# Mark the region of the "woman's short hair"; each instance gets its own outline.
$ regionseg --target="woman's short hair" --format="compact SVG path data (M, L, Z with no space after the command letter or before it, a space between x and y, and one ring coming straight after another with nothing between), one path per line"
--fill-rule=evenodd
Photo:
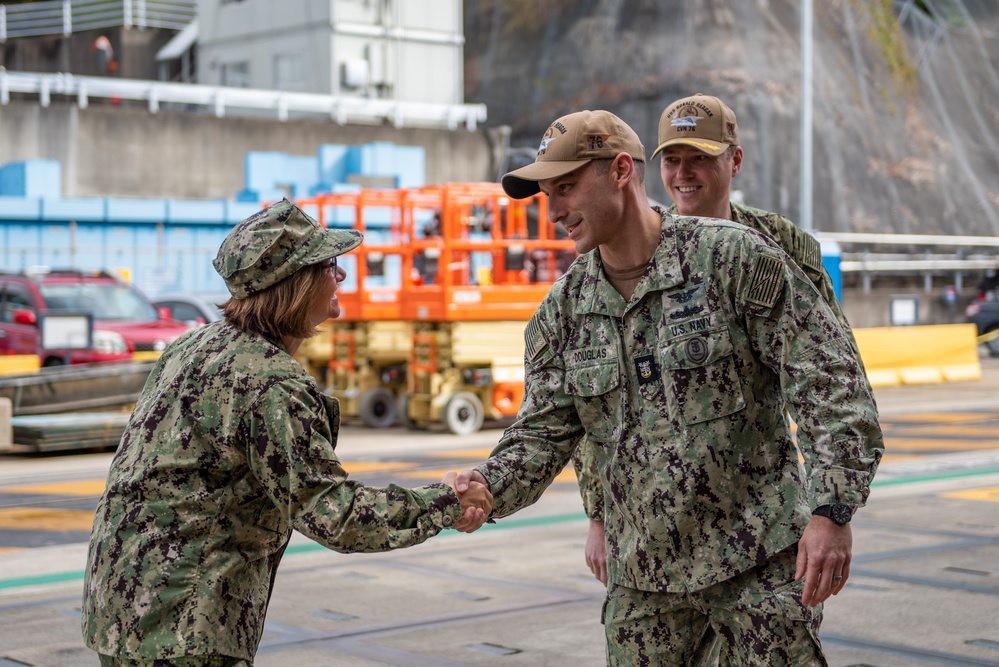
M328 261L306 266L272 286L242 299L231 298L221 305L226 320L242 332L259 334L272 340L279 340L285 336L305 339L318 333L318 329L312 324L310 312L316 297L316 293L325 286L325 282L334 279Z

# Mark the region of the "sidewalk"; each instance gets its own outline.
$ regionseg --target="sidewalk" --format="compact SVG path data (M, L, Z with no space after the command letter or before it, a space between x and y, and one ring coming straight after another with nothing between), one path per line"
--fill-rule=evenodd
M970 382L956 382L933 384L875 388L874 392L880 415L886 416L931 410L958 410L992 408L999 407L999 359L981 355L982 377L980 381Z

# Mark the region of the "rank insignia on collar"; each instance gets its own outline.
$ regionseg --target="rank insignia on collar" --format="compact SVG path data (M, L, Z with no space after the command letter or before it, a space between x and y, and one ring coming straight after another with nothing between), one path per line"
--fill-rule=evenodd
M639 384L642 385L652 382L656 380L656 364L652 355L646 355L634 359Z

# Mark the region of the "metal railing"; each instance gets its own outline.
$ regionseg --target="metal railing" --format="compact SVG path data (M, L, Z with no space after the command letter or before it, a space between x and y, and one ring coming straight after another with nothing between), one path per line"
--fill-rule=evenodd
M0 43L16 38L56 35L68 36L75 32L123 26L127 28L159 28L180 30L196 18L197 4L196 0L51 0L49 1L8 5L0 3Z
M959 247L986 247L999 248L999 237L991 236L904 234L845 232L825 232L819 231L814 234L821 241L833 241L841 244L890 245L954 246Z
M187 110L191 108L209 110L219 117L224 117L229 108L272 113L283 122L294 116L324 116L340 124L377 124L388 122L397 127L420 127L456 129L463 124L470 131L475 130L478 123L486 121L486 106L482 104L441 104L336 96L322 94L203 85L144 80L38 73L10 72L0 69L0 104L9 105L11 93L38 95L41 106L49 107L53 94L75 98L79 108L87 108L90 98L99 98L148 102L149 112L158 113L161 104L169 103L176 104Z
M879 274L914 274L923 276L925 291L931 292L933 275L953 274L954 284L960 289L963 285L963 278L965 273L999 268L999 237L951 235L887 234L877 233L840 233L818 232L814 235L821 241L834 242L851 250L841 252L840 270L844 273L861 274L864 292L870 292L872 276ZM874 253L869 248L881 248L887 246L921 246L927 248L926 252ZM945 248L955 248L952 253L943 252ZM974 254L968 251L976 248Z

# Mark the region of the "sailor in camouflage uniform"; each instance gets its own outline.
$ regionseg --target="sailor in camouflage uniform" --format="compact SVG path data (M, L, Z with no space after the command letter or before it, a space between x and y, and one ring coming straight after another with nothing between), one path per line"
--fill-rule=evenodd
M191 330L167 348L149 375L111 465L106 490L96 511L85 575L82 623L85 644L100 654L101 665L145 666L226 667L250 665L259 644L276 571L293 529L340 553L382 551L418 544L449 526L469 532L484 523L492 499L481 484L458 498L452 472L440 483L413 489L367 487L348 478L335 453L339 424L338 401L325 395L292 356L303 339L316 333L316 325L340 313L335 291L346 275L334 258L360 245L363 236L355 230L326 230L286 199L244 220L226 237L213 264L233 296L223 306L225 320Z
M607 532L609 586L603 612L609 665L690 665L704 640L719 636L721 665L801 666L826 664L818 641L819 603L840 590L848 577L852 542L847 516L865 503L883 447L875 406L853 347L833 311L798 266L763 235L728 221L675 216L650 208L644 189L644 150L636 134L612 113L583 111L557 119L545 133L535 163L503 176L503 187L510 196L521 199L541 190L549 196L549 220L562 224L581 255L548 294L525 330L525 395L518 417L484 465L458 475L458 489L468 480L486 481L495 497L493 517L504 517L534 502L566 465L585 436L593 449L602 488ZM806 444L802 467L784 412L790 411ZM810 515L817 505L836 505L835 521Z
M739 131L735 113L719 98L698 93L675 101L665 107L659 122L658 145L652 156L662 153L660 176L673 203L668 212L685 216L708 217L735 221L764 234L788 254L812 282L829 305L856 348L851 328L837 300L831 278L822 263L820 244L814 237L781 215L731 202L731 181L741 171L744 153L739 143ZM591 450L584 442L574 459L585 510L591 519L585 550L586 562L599 581L607 583L606 555L602 511L602 493Z
M652 156L662 153L660 176L673 204L669 212L682 215L732 220L763 233L788 254L806 274L826 300L846 330L850 328L837 300L831 279L823 266L820 245L814 237L781 215L731 202L731 181L741 171L743 156L736 117L733 111L717 97L697 94L676 101L666 107L660 118L657 147Z

